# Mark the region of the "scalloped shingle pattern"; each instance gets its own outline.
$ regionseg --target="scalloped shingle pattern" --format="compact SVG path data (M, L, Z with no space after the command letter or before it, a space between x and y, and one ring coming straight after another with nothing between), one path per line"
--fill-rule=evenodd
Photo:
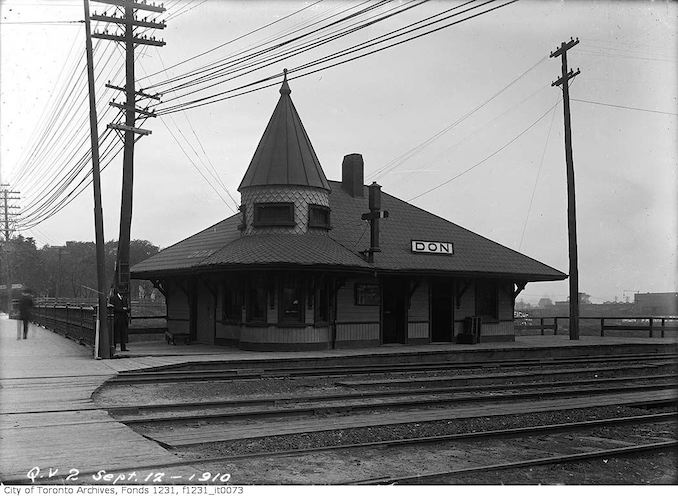
M308 206L312 204L329 206L328 192L324 189L296 187L269 187L246 188L241 194L242 202L246 207L247 225L244 234L248 235L256 233L281 234L302 234L308 231ZM254 211L254 203L270 203L273 202L294 202L295 227L253 227ZM326 231L317 230L321 233Z

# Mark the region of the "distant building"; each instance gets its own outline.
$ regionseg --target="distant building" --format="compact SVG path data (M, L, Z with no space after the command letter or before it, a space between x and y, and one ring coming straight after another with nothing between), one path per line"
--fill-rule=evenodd
M647 316L660 315L678 315L678 292L669 292L665 293L636 293L634 296L634 303L636 307L636 312Z

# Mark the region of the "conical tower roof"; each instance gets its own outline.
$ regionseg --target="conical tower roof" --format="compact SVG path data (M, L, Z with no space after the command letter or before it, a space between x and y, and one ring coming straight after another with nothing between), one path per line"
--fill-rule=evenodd
M290 96L291 91L288 84L285 70L285 78L280 89L280 98L238 189L256 186L287 185L306 186L331 190L319 161Z

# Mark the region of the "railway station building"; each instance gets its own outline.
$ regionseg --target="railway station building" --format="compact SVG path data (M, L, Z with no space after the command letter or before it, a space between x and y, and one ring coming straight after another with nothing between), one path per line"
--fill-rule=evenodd
M292 100L287 80L283 81L279 100L238 189L241 195L240 212L164 250L131 268L133 278L150 280L166 296L168 332L188 335L193 342L233 346L248 350L317 350L398 344L413 345L437 342L514 340L513 315L515 298L528 282L563 280L566 274L381 191L377 184L364 185L363 159L358 153L344 156L341 181L328 181Z

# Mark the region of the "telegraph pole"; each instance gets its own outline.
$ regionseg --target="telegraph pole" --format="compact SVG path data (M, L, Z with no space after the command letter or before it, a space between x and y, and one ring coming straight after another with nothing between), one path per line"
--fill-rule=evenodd
M570 340L579 340L579 303L578 280L578 261L577 248L576 225L575 180L572 149L569 92L568 82L581 72L578 68L575 73L567 68L567 51L577 45L580 41L572 39L568 42L562 42L560 47L550 54L551 58L561 56L562 75L551 86L561 86L563 95L566 167L567 177L568 209L569 271L569 334Z
M101 192L100 175L98 129L95 92L93 54L91 36L89 0L84 0L87 63L89 92L90 120L94 205L95 237L97 273L98 308L97 319L98 339L95 339L98 347L94 355L105 359L112 358L113 334L108 327L106 294L107 288L105 268L105 246ZM62 251L59 247L59 271L58 288L60 285L61 255Z
M142 11L158 14L166 11L163 6L139 0L92 0L115 7L113 14L92 15L92 20L111 23L120 27L122 31L117 34L110 34L106 31L92 34L92 37L121 43L124 47L126 56L125 62L126 76L124 87L115 86L108 83L108 87L125 93L125 104L110 102L111 106L121 109L125 113L124 123L110 123L107 128L114 130L123 137L124 146L123 155L123 173L121 203L120 226L114 286L122 297L125 306L129 309L129 251L132 211L134 155L134 145L136 140L142 136L151 134L151 131L136 127L137 113L143 120L156 115L147 108L137 108L137 101L148 98L159 101L159 96L146 94L135 89L134 51L136 45L164 46L165 42L136 32L136 28L165 29L166 23L137 18L137 12Z
M5 256L6 292L7 296L7 308L8 316L11 312L12 306L12 287L11 278L10 255L10 239L11 235L10 222L11 218L17 215L12 211L19 208L17 205L10 205L8 201L15 201L19 200L19 192L9 190L9 184L0 184L0 187L2 191L3 211L4 216L3 227L5 238L4 248Z

